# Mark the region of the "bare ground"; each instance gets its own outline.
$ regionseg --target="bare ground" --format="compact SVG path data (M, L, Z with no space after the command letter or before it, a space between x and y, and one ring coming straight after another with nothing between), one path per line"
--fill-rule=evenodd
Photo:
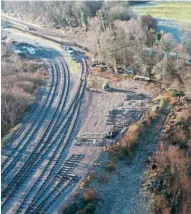
M127 94L131 94L135 95L142 93L150 97L154 97L161 91L152 84L142 82L134 81L133 79L129 79L118 82L112 82L110 86L113 88L113 92L100 91L98 92L87 91L85 97L81 112L81 117L79 121L78 130L78 138L84 134L104 134L108 132L111 128L108 124L107 126L105 122L110 111L113 109L132 108L144 111L148 106L149 102L148 100L140 101L142 100L129 101L125 101ZM120 170L122 175L126 174L129 178L128 180L122 176L114 175L112 179L108 185L101 186L102 191L101 191L99 196L101 199L105 197L105 195L109 196L104 203L100 203L100 207L97 209L96 213L121 213L122 208L124 207L127 202L132 204L135 199L136 202L136 198L132 195L137 193L139 188L140 176L142 174L142 170L143 164L149 153L153 151L153 140L150 140L150 144L147 145L146 148L140 146L139 150L133 164L128 168L124 165L120 166ZM87 145L76 146L74 140L70 149L68 153L68 157L73 153L77 154L81 153L86 155L74 172L75 174L80 175L83 179L87 174L89 172L94 170L94 164L98 161L103 160L103 156L99 156L103 153L103 147L98 146L94 145L86 146ZM133 201L124 200L122 207L117 208L122 201L121 196L123 196L130 182L133 182L131 186L131 191L129 188L129 195L132 196ZM137 119L132 117L128 117L129 124L134 123ZM100 190L100 184L96 184L95 187ZM112 201L114 198L113 194L115 194L115 203Z

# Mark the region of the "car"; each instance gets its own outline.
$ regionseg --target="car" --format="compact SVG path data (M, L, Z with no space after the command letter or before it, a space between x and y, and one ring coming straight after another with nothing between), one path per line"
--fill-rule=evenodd
M19 54L23 53L19 50L17 49L16 49L15 48L14 53Z
M69 47L67 48L69 49L67 49L70 54L72 54L74 52L73 48Z
M34 55L36 52L34 48L30 47L27 48L29 54Z
M24 46L20 48L22 49L20 50L24 50L25 53L25 50L27 54L35 55L34 54L36 53L34 48L32 47L28 47Z

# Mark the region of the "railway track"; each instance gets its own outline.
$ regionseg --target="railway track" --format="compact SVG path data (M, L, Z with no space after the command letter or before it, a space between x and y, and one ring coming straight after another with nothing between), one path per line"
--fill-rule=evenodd
M51 161L53 161L58 150L61 146L64 139L64 137L61 138L60 133L65 133L69 127L69 123L70 123L75 111L76 106L73 106L73 110L70 115L66 124L60 129L59 133L54 141L48 145L50 146L46 147L48 148L42 147L40 152L36 153L34 153L33 159L29 159L29 161L25 163L25 168L24 174L22 170L21 172L22 174L17 175L5 190L2 194L2 198L7 196L8 195L7 199L5 201L2 206L3 207L4 205L15 192L22 183L25 179L26 181L26 176L31 177L33 173L32 169L34 170L35 168L38 169L38 166L42 164L43 161L46 157L47 153L48 153L53 150L56 144L56 142L59 142L59 144L54 152L54 156L52 156ZM48 166L52 164L51 163L50 161ZM70 112L68 110L66 115ZM71 110L71 108L68 109ZM71 102L74 103L76 102ZM60 141L59 139L60 137ZM36 166L35 164L36 162Z
M53 130L54 126L57 122L60 117L63 110L64 110L66 99L67 101L68 91L69 93L70 78L69 78L68 79L68 84L66 84L66 94L64 98L65 99L60 99L59 104L60 110L58 115L58 111L55 112L53 116L53 120L51 121L50 121L49 125L46 130L40 141L37 146L33 151L32 154L34 154L38 151L39 147L39 143L44 144L42 143L48 140L50 140L50 133L54 134L53 133ZM69 77L69 75L69 74L67 71L68 75L67 73L68 77ZM63 92L62 90L62 94L63 96ZM28 159L28 161L30 160L32 159ZM61 102L62 104L60 107ZM56 121L55 119L56 117Z
M69 86L69 82L68 80L68 85L66 83L66 86L67 89L65 99L60 99L59 104L58 102L58 107L57 112L56 110L52 118L53 119L49 122L49 126L47 126L46 130L40 141L35 148L30 156L27 160L27 161L31 161L31 156L37 153L37 152L43 144L47 138L47 135L50 134L51 131L56 121L55 122L55 117L57 121L58 117L59 118L61 111L62 110L63 110L64 105L67 98L69 87L68 88L67 86ZM17 174L12 180L16 185L16 182L14 180L18 178L18 176L19 176L21 175L18 173ZM22 167L20 171L19 170L20 174L22 172L23 173L25 168ZM61 102L62 104L62 105L58 115L57 115ZM62 96L63 94L63 89L62 91ZM68 76L69 78L69 74L68 72ZM3 197L3 194L2 195Z
M81 104L82 98L84 92L85 86L83 86L83 91L82 89L80 100L79 99L80 104L77 110L76 114L76 118L75 118L71 128L71 130L69 133L69 135L65 141L65 143L60 150L60 153L57 149L53 156L52 161L58 151L59 153L59 154L52 168L49 172L45 179L39 179L39 181L41 180L45 181L43 183L36 194L36 195L29 207L25 213L33 213L33 211L36 205L42 197L43 195L42 193L48 188L51 182L52 177L59 173L58 171L61 166L62 166L61 162L66 158L66 153L67 147L70 142L71 138L71 136L75 128L76 123L78 118ZM48 167L44 171L44 176L47 171L48 171ZM60 142L61 144L64 139L63 137L62 140ZM62 146L60 144L58 148ZM48 166L50 165L46 165ZM50 163L51 165L51 162Z
M35 120L32 127L26 132L24 136L19 142L20 144L11 152L9 160L7 160L8 164L4 162L3 166L5 166L2 170L2 175L1 173L2 179L3 182L6 177L16 165L21 157L21 154L25 151L27 147L34 138L37 133L44 122L46 117L46 115L51 107L56 95L57 89L58 86L55 87L51 87L52 89L52 93L48 94L48 104L47 108L45 108L44 107L43 112L39 113L41 114L39 120ZM53 84L57 84L59 77L55 71L56 71L53 64L52 64L54 72L53 78L54 80Z
M35 97L34 102L32 103L30 111L24 119L23 119L21 127L16 131L6 143L6 145L10 143L12 144L12 143L15 139L19 137L20 134L24 132L26 128L26 124L30 122L31 118L31 115L35 112L36 115L37 107L40 103L42 103L41 108L38 115L36 117L37 119L40 114L40 113L45 105L48 99L47 99L48 97L47 96L45 100L43 99L42 101L42 97L44 97L45 91L46 90L42 90L42 93L40 88L37 93ZM44 66L49 72L49 79L52 80L52 75L50 71L51 70L46 68L48 68L48 62L45 62L45 66ZM9 156L2 162L1 167L2 168L4 163L4 161L5 163L10 156ZM49 84L42 83L44 84L41 84L41 88ZM50 93L51 89L51 87L49 87L48 95ZM15 147L19 145L17 143L17 145ZM2 146L2 150L4 149ZM49 66L50 68L50 65Z
M40 140L42 144L39 146L40 143L36 144L38 149L35 148L19 172L8 185L4 190L2 194L3 197L2 210L5 210L6 206L12 200L10 200L17 192L17 191L23 184L30 175L34 173L43 162L46 158L50 157L51 151L53 154L48 162L48 163L42 172L40 177L36 181L36 182L29 191L20 206L17 213L22 212L23 206L28 200L29 196L31 196L32 192L34 193L34 199L29 206L29 212L26 213L31 213L30 209L32 204L34 205L35 201L35 198L43 192L46 187L50 185L52 181L52 177L53 177L59 172L60 166L61 157L65 152L66 146L70 143L66 142L63 148L62 142L65 140L68 128L73 124L69 135L71 139L71 134L75 126L77 118L79 114L81 104L86 84L86 76L82 82L82 76L81 78L80 85L75 97L68 108L62 116L58 112L57 122L59 123L54 122L54 124L49 128L49 132L48 132L42 136L46 136ZM46 143L42 143L42 139L46 141ZM63 65L66 63L61 60ZM44 179L44 183L40 182ZM38 187L42 183L41 188ZM51 173L47 174L48 170ZM34 190L39 191L35 193ZM39 209L37 205L34 206ZM57 154L59 150L59 155ZM76 112L76 115L73 113ZM75 121L72 123L73 120ZM55 198L52 199L55 200Z
M54 177L52 177L48 185L47 185L45 189L43 184L35 196L30 204L26 210L25 207L26 209L27 200L29 199L32 189L29 192L20 206L16 213L22 213L22 212L25 208L25 212L23 213L33 213L35 207L34 206L40 205L45 198L47 199L48 197L46 196L48 196L53 198L49 191L55 190L55 189L64 176L65 180L66 181L71 179L69 178L75 179L73 178L78 179L78 177L71 174L73 169L78 165L80 161L83 157L83 155L79 154L81 155L73 155L62 164L62 167ZM37 183L34 183L36 184L32 187L34 188Z
M24 151L24 150L27 146L27 142L26 142L24 147L23 145L24 143L21 138L20 143L21 144L17 144L19 145L15 148L14 149L9 156L9 158L4 161L2 165L2 170L3 168L2 172L3 170L2 174L2 178L4 178L4 168L6 163L8 165L7 161L8 162L10 162L10 158L11 160L12 158L18 150L18 147L22 148L22 151ZM28 132L27 133L26 131L25 136L27 136ZM31 126L33 126L35 122L35 119L34 122ZM42 106L42 110L44 107L45 106ZM11 170L7 170L8 172ZM41 110L40 115L42 112ZM7 175L6 173L5 175Z
M55 73L55 69L53 69L53 65L51 64L49 64L51 69L50 75L49 75L52 80L49 87L48 94L46 97L45 102L44 102L40 111L33 120L25 132L24 133L23 126L30 121L28 119L21 128L14 136L12 140L12 144L16 139L17 141L17 137L21 138L18 141L16 146L11 152L7 158L2 164L1 166L2 172L2 181L4 178L4 172L7 168L11 162L11 158L13 160L17 154L20 149L22 149L22 151L26 148L27 144L27 142L26 142L29 137L28 135L29 135L33 126L35 125L37 117L38 118L42 118L39 122L39 123L42 122L43 118L47 112L51 105L51 101L53 101L53 97L51 95L51 90L55 93L56 88L53 88L56 80L57 83L58 79L57 76ZM36 104L39 103L40 97L38 97ZM20 136L19 137L21 131L23 131L22 135ZM47 105L47 109L46 107ZM33 110L34 112L34 109Z

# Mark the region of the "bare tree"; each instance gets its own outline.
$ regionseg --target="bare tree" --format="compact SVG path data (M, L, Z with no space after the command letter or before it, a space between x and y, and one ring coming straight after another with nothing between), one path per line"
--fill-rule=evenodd
M101 60L100 43L100 35L102 31L102 25L101 20L97 17L93 17L88 19L88 27L89 29L87 38L91 41L91 46L94 45L95 51L93 50L95 56L97 52L98 54L98 58L99 62Z

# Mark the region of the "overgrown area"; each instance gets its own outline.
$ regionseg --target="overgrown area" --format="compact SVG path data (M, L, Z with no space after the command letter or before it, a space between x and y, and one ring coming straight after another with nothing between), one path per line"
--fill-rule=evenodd
M35 20L39 23L43 23L49 26L75 29L80 28L82 33L85 29L86 33L84 44L90 51L93 63L105 63L117 76L121 70L127 73L129 69L133 69L134 73L148 77L155 81L161 82L165 88L170 87L176 89L184 90L190 95L191 90L190 85L191 78L190 74L191 34L186 30L182 30L181 42L177 42L170 33L157 32L157 21L150 15L134 15L128 2L92 1L81 1L71 2L67 1L49 2L35 2L27 1L25 2L16 2L13 4L7 1L4 6L4 10L16 17L21 17L26 20ZM186 11L186 4L180 4L180 9ZM162 7L169 9L166 4ZM172 8L179 8L176 4ZM161 8L160 4L155 7Z
M104 22L108 22L115 19L120 18L124 20L129 18L129 14L127 8L122 6L128 6L128 3L124 2L112 2L92 1L60 1L38 2L33 2L29 1L21 2L18 1L13 4L6 2L4 5L4 10L14 15L22 17L25 19L30 19L31 21L35 21L44 25L50 25L58 27L71 27L69 28L78 27L83 27L88 28L88 19L96 15L103 19Z
M2 59L1 63L2 67L1 72L2 70L1 103L1 112L2 130L1 128L2 133L2 137L9 133L10 129L20 122L29 106L32 104L34 96L37 90L40 85L42 80L46 76L43 69L39 62L26 60L19 58L19 56L15 54L11 51L11 46L8 44L2 44L1 48Z
M179 213L186 214L190 212L191 206L190 200L191 196L190 183L191 185L190 174L190 155L191 147L190 149L191 131L191 108L190 101L184 97L174 99L173 105L174 105L172 112L169 114L165 124L165 128L164 133L162 137L160 146L149 161L149 166L145 175L145 184L146 194L149 200L149 209L151 213L156 213L177 214ZM174 92L173 96L178 96Z

